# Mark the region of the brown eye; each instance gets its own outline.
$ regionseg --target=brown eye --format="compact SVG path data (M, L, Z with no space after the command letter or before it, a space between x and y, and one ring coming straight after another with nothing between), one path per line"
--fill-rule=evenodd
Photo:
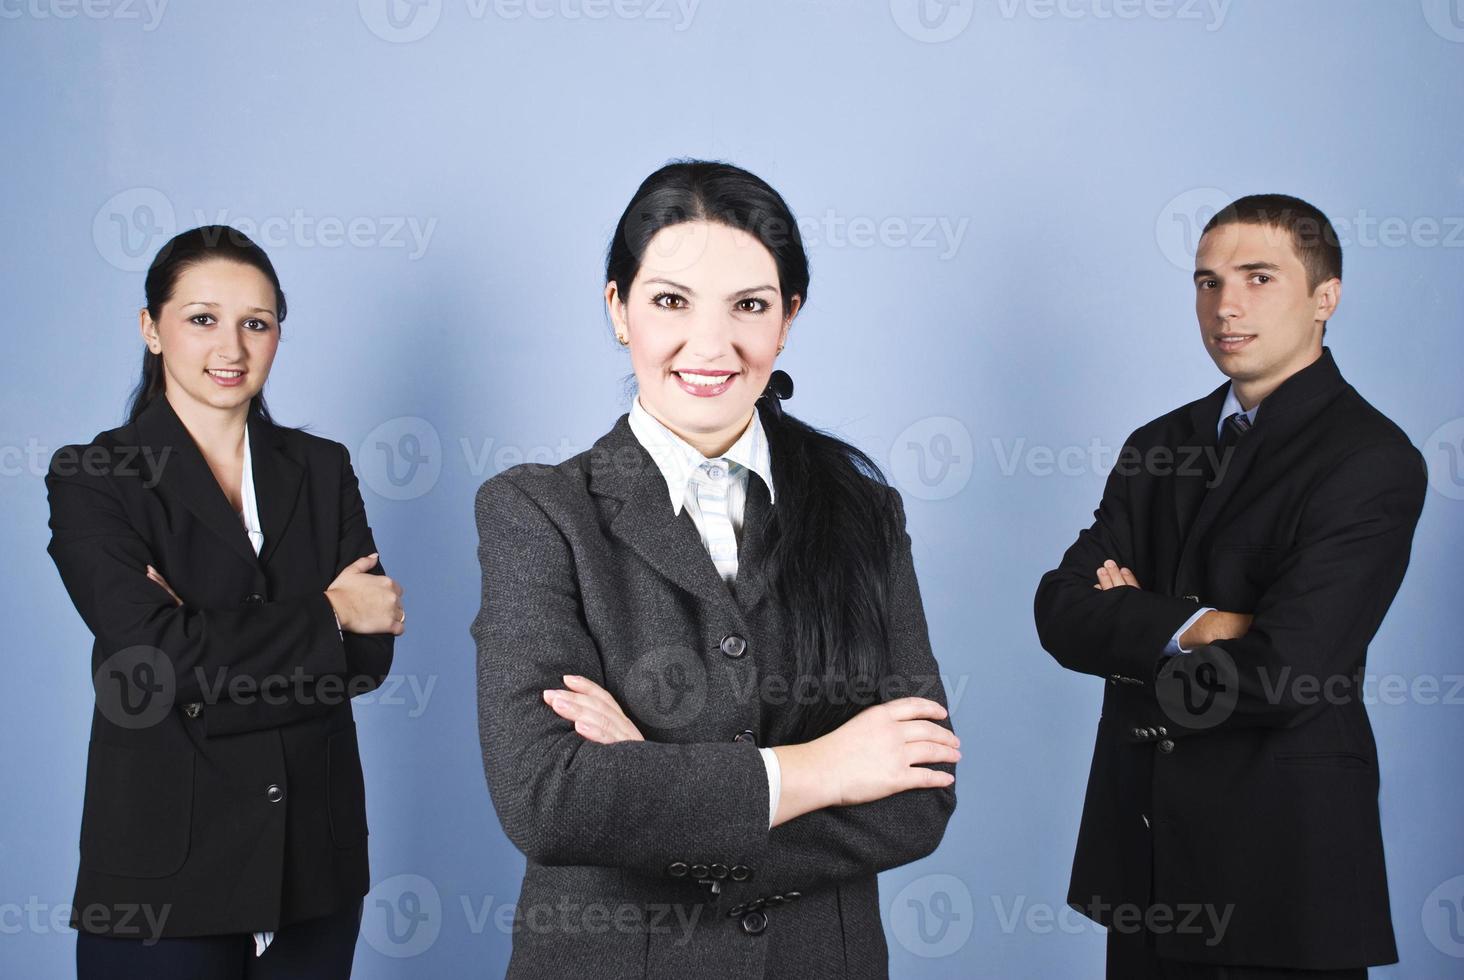
M737 303L737 308L740 312L751 313L760 313L764 312L770 308L770 304L764 299L753 297L749 297L741 300Z
M685 307L685 298L677 294L664 292L656 295L652 300L653 304L665 309L680 309Z

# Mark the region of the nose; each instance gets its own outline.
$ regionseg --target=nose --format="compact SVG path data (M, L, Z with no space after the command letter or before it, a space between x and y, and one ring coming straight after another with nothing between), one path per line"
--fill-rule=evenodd
M1231 285L1227 284L1220 288L1215 312L1217 317L1222 320L1227 321L1237 318L1243 314L1242 295L1242 288L1240 284Z
M237 326L230 329L219 330L216 352L223 360L230 362L241 360L245 349L242 326Z
M730 315L725 315L719 312L699 312L692 317L686 345L686 350L690 356L708 362L715 361L729 353L735 326Z

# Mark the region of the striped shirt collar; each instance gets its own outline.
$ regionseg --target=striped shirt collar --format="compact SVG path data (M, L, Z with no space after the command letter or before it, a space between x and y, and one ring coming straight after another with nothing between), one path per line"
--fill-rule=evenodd
M629 411L629 425L638 440L655 462L665 479L674 514L679 515L692 473L707 460L700 451L683 440L642 407L638 394ZM770 504L775 499L770 452L759 414L755 408L750 422L736 441L721 457L759 476L768 489ZM732 473L745 477L745 472L739 473L735 468Z
M1226 397L1219 414L1217 425L1217 439L1219 439L1223 430L1225 420L1231 415L1238 413L1244 414L1249 422L1254 424L1259 407L1259 403L1248 410L1243 409L1234 391L1233 383L1228 387Z

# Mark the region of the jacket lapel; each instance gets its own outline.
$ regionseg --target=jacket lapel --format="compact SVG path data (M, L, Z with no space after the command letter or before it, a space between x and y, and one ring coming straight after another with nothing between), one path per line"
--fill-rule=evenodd
M296 507L304 471L303 465L288 454L279 428L257 417L250 420L249 430L256 498L264 541L258 560L262 565L266 563L280 540Z
M610 432L597 441L591 451L590 492L611 497L624 502L612 521L610 531L667 579L706 602L717 604L740 614L738 604L703 547L693 519L685 509L673 516L663 475L629 428L628 415L622 415Z
M1300 426L1304 426L1346 383L1335 364L1329 348L1324 347L1321 356L1311 364L1289 377L1262 401L1253 428L1234 444L1228 460L1219 459L1218 483L1206 489L1204 476L1175 479L1176 504L1183 544L1179 567L1184 568L1189 556L1237 492L1269 439L1285 440ZM1213 453L1215 444L1215 430L1228 385L1223 385L1208 397L1196 403L1190 416L1195 430L1185 442L1208 447Z
M247 563L263 566L279 541L295 509L303 476L303 466L287 453L279 428L260 418L252 417L248 424L256 500L265 543L257 558L244 525L232 508L197 445L164 396L159 395L144 410L137 419L138 440L150 450L143 458L155 461L151 481L187 509Z

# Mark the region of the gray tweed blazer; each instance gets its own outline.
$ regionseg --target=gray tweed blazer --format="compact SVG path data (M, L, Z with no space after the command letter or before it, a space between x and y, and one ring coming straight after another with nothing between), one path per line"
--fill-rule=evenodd
M479 728L484 767L493 803L507 836L527 857L508 974L512 978L882 978L889 972L875 875L933 852L955 807L954 788L910 790L873 803L820 810L769 829L767 778L757 747L787 744L799 696L781 614L760 571L764 526L772 511L764 483L750 477L736 587L721 580L686 509L673 518L662 475L622 417L591 449L556 465L522 464L486 480L475 497L483 603L470 629L477 645ZM893 665L903 684L884 695L947 699L930 646L899 493L889 492L903 542L890 573ZM541 697L568 672L588 677L608 689L647 740L604 745L586 742Z

